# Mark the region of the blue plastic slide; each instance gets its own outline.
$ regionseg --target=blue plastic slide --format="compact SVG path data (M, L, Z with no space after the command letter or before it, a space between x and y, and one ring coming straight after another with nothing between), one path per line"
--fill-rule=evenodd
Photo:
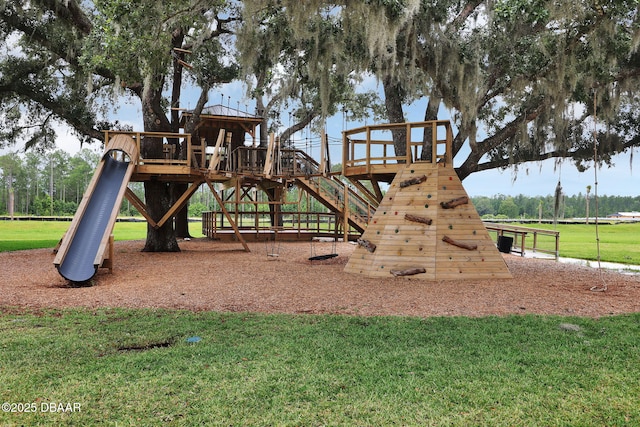
M80 216L78 225L68 246L64 248L66 252L61 263L56 266L60 274L65 278L74 282L86 282L94 276L100 266L95 264L100 246L106 233L111 233L115 219L112 215L113 210L116 205L120 205L122 197L121 187L126 186L129 177L127 173L129 162L115 160L109 155L105 155L103 159L104 165L95 172L100 174L95 181L95 185L91 194L84 211L76 214Z

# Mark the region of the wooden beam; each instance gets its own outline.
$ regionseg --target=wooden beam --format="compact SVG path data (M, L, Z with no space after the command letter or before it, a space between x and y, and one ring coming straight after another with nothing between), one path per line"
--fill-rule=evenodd
M109 253L106 255L102 261L101 268L107 268L109 271L109 273L113 273L114 248L114 237L112 233L109 238L108 247L108 251L104 251Z
M266 177L270 179L272 175L273 171L274 154L275 142L275 136L272 132L269 136L269 140L268 144L266 157L265 164L263 172Z
M379 185L377 189L376 194L372 193L370 189L369 189L363 184L358 180L353 179L349 179L350 182L373 204L377 205L382 198L382 194L379 190ZM377 182L373 184L374 190L377 186ZM381 197L378 199L377 197Z
M195 192L203 181L199 180L194 182L181 196L165 214L157 224L157 228L161 227L170 219L181 209L183 208L190 198Z
M206 182L217 201L221 209L229 222L232 226L237 237L243 246L246 252L251 252L245 240L242 236L235 222L229 213L227 209L226 209L222 200L213 186L213 185L209 179L205 178L205 182Z
M225 129L220 129L213 153L209 163L208 170L214 172L218 172L219 165L221 158L221 148L224 141L225 133Z
M137 196L131 189L127 187L125 194L125 196L132 204L138 211L147 221L151 227L156 229L159 228L157 224L149 215L147 211L146 206Z
M349 196L349 187L346 185L344 185L344 196L343 194L344 205L342 214L343 222L343 231L344 243L348 242L349 218L350 214L349 203L350 203ZM337 222L336 227L337 229Z
M193 52L190 50L183 49L181 48L175 47L172 49L178 52L190 54Z
M184 67L189 68L187 69L192 69L195 68L191 65L180 59L177 59L177 62Z

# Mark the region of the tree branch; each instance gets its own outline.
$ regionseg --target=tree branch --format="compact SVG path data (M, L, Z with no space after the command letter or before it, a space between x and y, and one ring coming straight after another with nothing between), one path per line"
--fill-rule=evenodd
M544 107L541 102L534 110L522 114L503 127L500 131L488 138L477 144L464 162L457 170L459 177L462 180L472 173L477 171L478 165L480 160L484 155L504 142L508 139L514 136L523 123L528 123L535 119L541 112Z
M73 27L78 29L83 35L87 35L91 32L93 25L76 0L66 0L62 1L58 0L40 0L34 2L39 3L53 12L54 12L57 17L71 23Z
M292 126L287 129L282 133L280 138L283 143L287 142L292 135L297 132L305 128L317 115L314 111L307 111L303 118L298 122Z
M460 12L448 26L448 31L456 31L463 25L466 20L476 9L479 5L483 3L484 0L473 0L468 2Z

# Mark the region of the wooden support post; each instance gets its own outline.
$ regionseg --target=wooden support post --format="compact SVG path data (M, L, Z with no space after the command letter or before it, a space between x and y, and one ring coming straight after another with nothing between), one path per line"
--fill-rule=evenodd
M240 203L242 198L241 192L241 182L242 178L238 177L235 181L234 198L234 220L236 225L241 223L240 207Z
M405 162L408 164L412 163L411 140L411 125L412 124L408 123L405 126L405 150L406 158ZM368 141L370 141L369 138Z
M217 201L220 207L227 219L230 223L238 239L243 246L246 252L251 252L246 242L242 236L235 222L231 217L231 216L224 205L223 201L217 193L210 180L205 179L206 182Z
M408 214L405 214L405 220L421 223L428 225L432 225L432 220L433 219L420 216Z
M417 267L415 268L411 268L403 270L391 270L390 273L396 277L403 276L415 275L417 274L426 273L426 269Z
M221 158L221 152L225 134L225 129L220 129L216 143L214 148L213 153L210 159L208 167L209 171L216 172L218 171Z
M437 127L434 122L433 124L432 122L431 129L431 150L432 148L431 162L435 164L436 163L438 162L438 154L437 131Z
M473 244L468 244L454 240L449 237L445 235L444 237L443 235L442 241L449 244L468 250L477 250L477 245Z
M460 205L467 204L469 201L468 197L464 196L463 196L451 200L447 202L441 202L440 204L442 208L447 209L451 209L456 207Z
M114 237L112 233L109 237L108 246L108 253L107 257L103 260L101 267L103 268L107 268L109 271L109 273L113 273L114 248Z
M189 166L192 164L191 155L192 157L192 141L191 134L186 134L186 141L183 143L187 145L184 147L186 150L186 165Z
M263 172L266 178L271 178L273 172L273 168L275 143L275 136L272 132L269 136L269 138L266 157L265 164Z
M109 273L113 273L114 252L114 235L112 234L110 235L109 244L109 257L110 261L109 266Z
M426 175L423 175L419 177L416 177L403 181L399 184L400 188L405 188L412 185L416 185L426 181L427 179Z
M205 169L206 165L206 139L201 137L200 142L200 167Z
M349 190L348 185L344 185L344 197L343 220L343 238L344 242L348 242L349 228L349 211L350 213L349 204Z
M376 245L369 241L364 239L357 239L357 243L361 246L365 248L368 252L372 253L375 252L376 248Z
M125 192L125 196L139 212L147 221L151 227L155 229L159 228L158 224L151 218L146 209L146 205L142 202L132 190L127 187Z
M157 224L156 228L160 228L180 210L184 207L190 198L204 181L200 180L194 182L181 196L165 214Z
M378 181L372 176L370 180L372 186L376 197L374 201L379 204L382 200L384 196L380 187L380 185Z

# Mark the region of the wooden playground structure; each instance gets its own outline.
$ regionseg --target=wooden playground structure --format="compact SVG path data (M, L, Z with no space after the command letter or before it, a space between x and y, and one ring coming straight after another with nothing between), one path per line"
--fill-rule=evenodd
M319 162L301 150L281 147L279 142L272 134L265 146L260 146L256 140L256 128L262 119L221 106L216 106L201 116L201 123L194 137L187 134L105 131L106 143L115 135L123 134L132 138L139 148L140 155L131 181L142 182L150 179L168 182L180 182L189 184L187 191L179 198L161 220L155 221L147 215L144 203L129 189L125 195L153 227L159 227L174 217L201 185L208 185L217 202L218 210L203 213L203 234L214 239L259 240L275 234L282 239L308 239L317 235L335 235L336 229L340 235L353 240L364 230L375 209L376 203L364 197L351 186L347 185L335 175L328 172L328 145L324 139ZM319 201L327 210L316 212L300 209L301 202L312 198ZM294 185L301 190L297 201L286 201L286 193ZM154 139L156 149L147 152L143 149L144 141Z
M148 213L144 202L124 183L123 194L146 219L151 227L159 227L172 220L201 186L206 183L217 202L217 210L203 213L202 233L211 238L237 240L248 252L247 239L259 241L301 239L308 240L320 236L360 242L344 271L373 276L411 276L428 280L511 277L502 258L465 192L453 168L451 155L452 133L449 121L434 121L367 126L343 132L343 167L341 174L329 172L327 140L323 139L320 160L316 161L302 150L282 147L273 134L265 146L256 141L256 129L262 119L221 105L204 110L195 134L105 131L105 146L113 152L112 141L128 140L134 148L129 156L133 171L126 181L141 182L150 180L187 184L186 189L161 219L156 221ZM324 213L300 209L302 199L314 199L327 209ZM404 153L397 155L392 135L405 135ZM300 189L298 201L286 201L286 194L293 185ZM181 124L185 123L191 112L183 112ZM425 136L430 134L430 142L424 143Z

